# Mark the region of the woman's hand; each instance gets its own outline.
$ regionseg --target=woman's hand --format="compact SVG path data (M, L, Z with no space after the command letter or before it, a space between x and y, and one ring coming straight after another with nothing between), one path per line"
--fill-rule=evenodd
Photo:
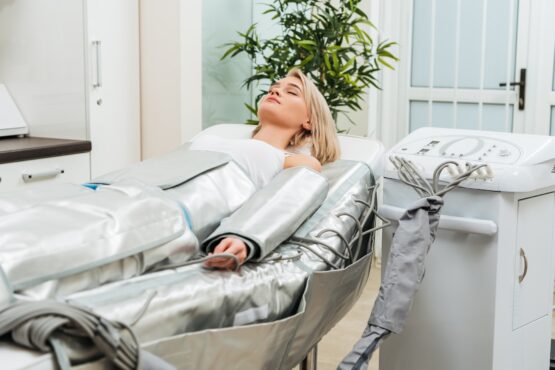
M235 255L239 261L240 266L244 262L247 256L247 247L243 241L239 238L227 237L220 241L220 242L214 249L213 253L209 253L209 255L216 255L222 253L229 253ZM220 258L214 258L207 261L203 264L206 267L224 269L230 270L235 268L235 261L228 257L224 257Z

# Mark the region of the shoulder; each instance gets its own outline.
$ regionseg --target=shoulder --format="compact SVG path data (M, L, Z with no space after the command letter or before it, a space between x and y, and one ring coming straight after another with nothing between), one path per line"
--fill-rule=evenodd
M284 168L288 168L292 167L303 166L308 167L316 171L321 172L322 167L320 162L314 157L309 155L301 154L293 154L285 157Z

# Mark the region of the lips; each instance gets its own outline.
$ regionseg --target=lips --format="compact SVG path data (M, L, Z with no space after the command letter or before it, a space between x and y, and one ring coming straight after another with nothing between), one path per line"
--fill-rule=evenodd
M267 97L266 100L267 101L275 102L276 103L281 104L277 98L273 97Z

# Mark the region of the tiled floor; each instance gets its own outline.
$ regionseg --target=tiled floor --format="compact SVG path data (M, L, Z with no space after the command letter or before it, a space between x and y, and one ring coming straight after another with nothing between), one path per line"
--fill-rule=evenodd
M359 339L361 334L365 327L379 289L381 272L378 267L373 266L371 271L369 280L360 298L347 315L323 338L318 347L318 370L335 370L338 364L341 360L351 349L355 342ZM378 370L378 354L376 353L370 363L369 370Z

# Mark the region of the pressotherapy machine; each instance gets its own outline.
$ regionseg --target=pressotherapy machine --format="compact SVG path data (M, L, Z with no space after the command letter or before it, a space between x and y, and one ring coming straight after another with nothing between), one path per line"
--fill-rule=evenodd
M444 183L464 172L472 165L485 165L445 196L435 240L427 256L425 273L403 331L388 338L380 349L380 370L430 370L434 369L467 370L547 369L549 365L552 314L554 225L555 219L555 141L551 137L530 135L448 129L425 128L414 131L386 154L383 204L378 212L383 216L395 221L420 195L400 180L399 173L389 158L401 158L409 162L426 178L432 178L432 172L442 163L450 161L448 169L439 180ZM395 227L384 230L384 271L388 270L388 249Z
M370 270L376 203L376 186L372 173L381 155L382 147L377 142L342 136L343 159L325 167L321 175L304 168L284 170L259 192L228 155L213 152L187 151L185 146L169 154L102 176L86 186L67 184L42 187L40 192L30 189L0 197L0 260L3 278L1 302L16 308L0 322L11 336L0 343L0 358L11 368L55 368L55 361L81 365L85 368L102 368L118 361L122 368L133 368L136 364L122 334L115 333L113 322L132 329L143 350L181 369L208 369L289 369L297 365L320 339L349 309L360 294ZM76 338L71 329L50 338L48 331L52 327L70 325L41 319L11 329L10 322L18 310L28 312L54 309L58 301L85 311L87 326L97 319L102 345L91 346L90 340ZM252 262L235 272L210 271L197 264L199 252L210 250L220 239L232 235L241 236L253 252ZM253 126L221 125L203 132L230 137L247 137ZM51 347L57 355L41 353Z

